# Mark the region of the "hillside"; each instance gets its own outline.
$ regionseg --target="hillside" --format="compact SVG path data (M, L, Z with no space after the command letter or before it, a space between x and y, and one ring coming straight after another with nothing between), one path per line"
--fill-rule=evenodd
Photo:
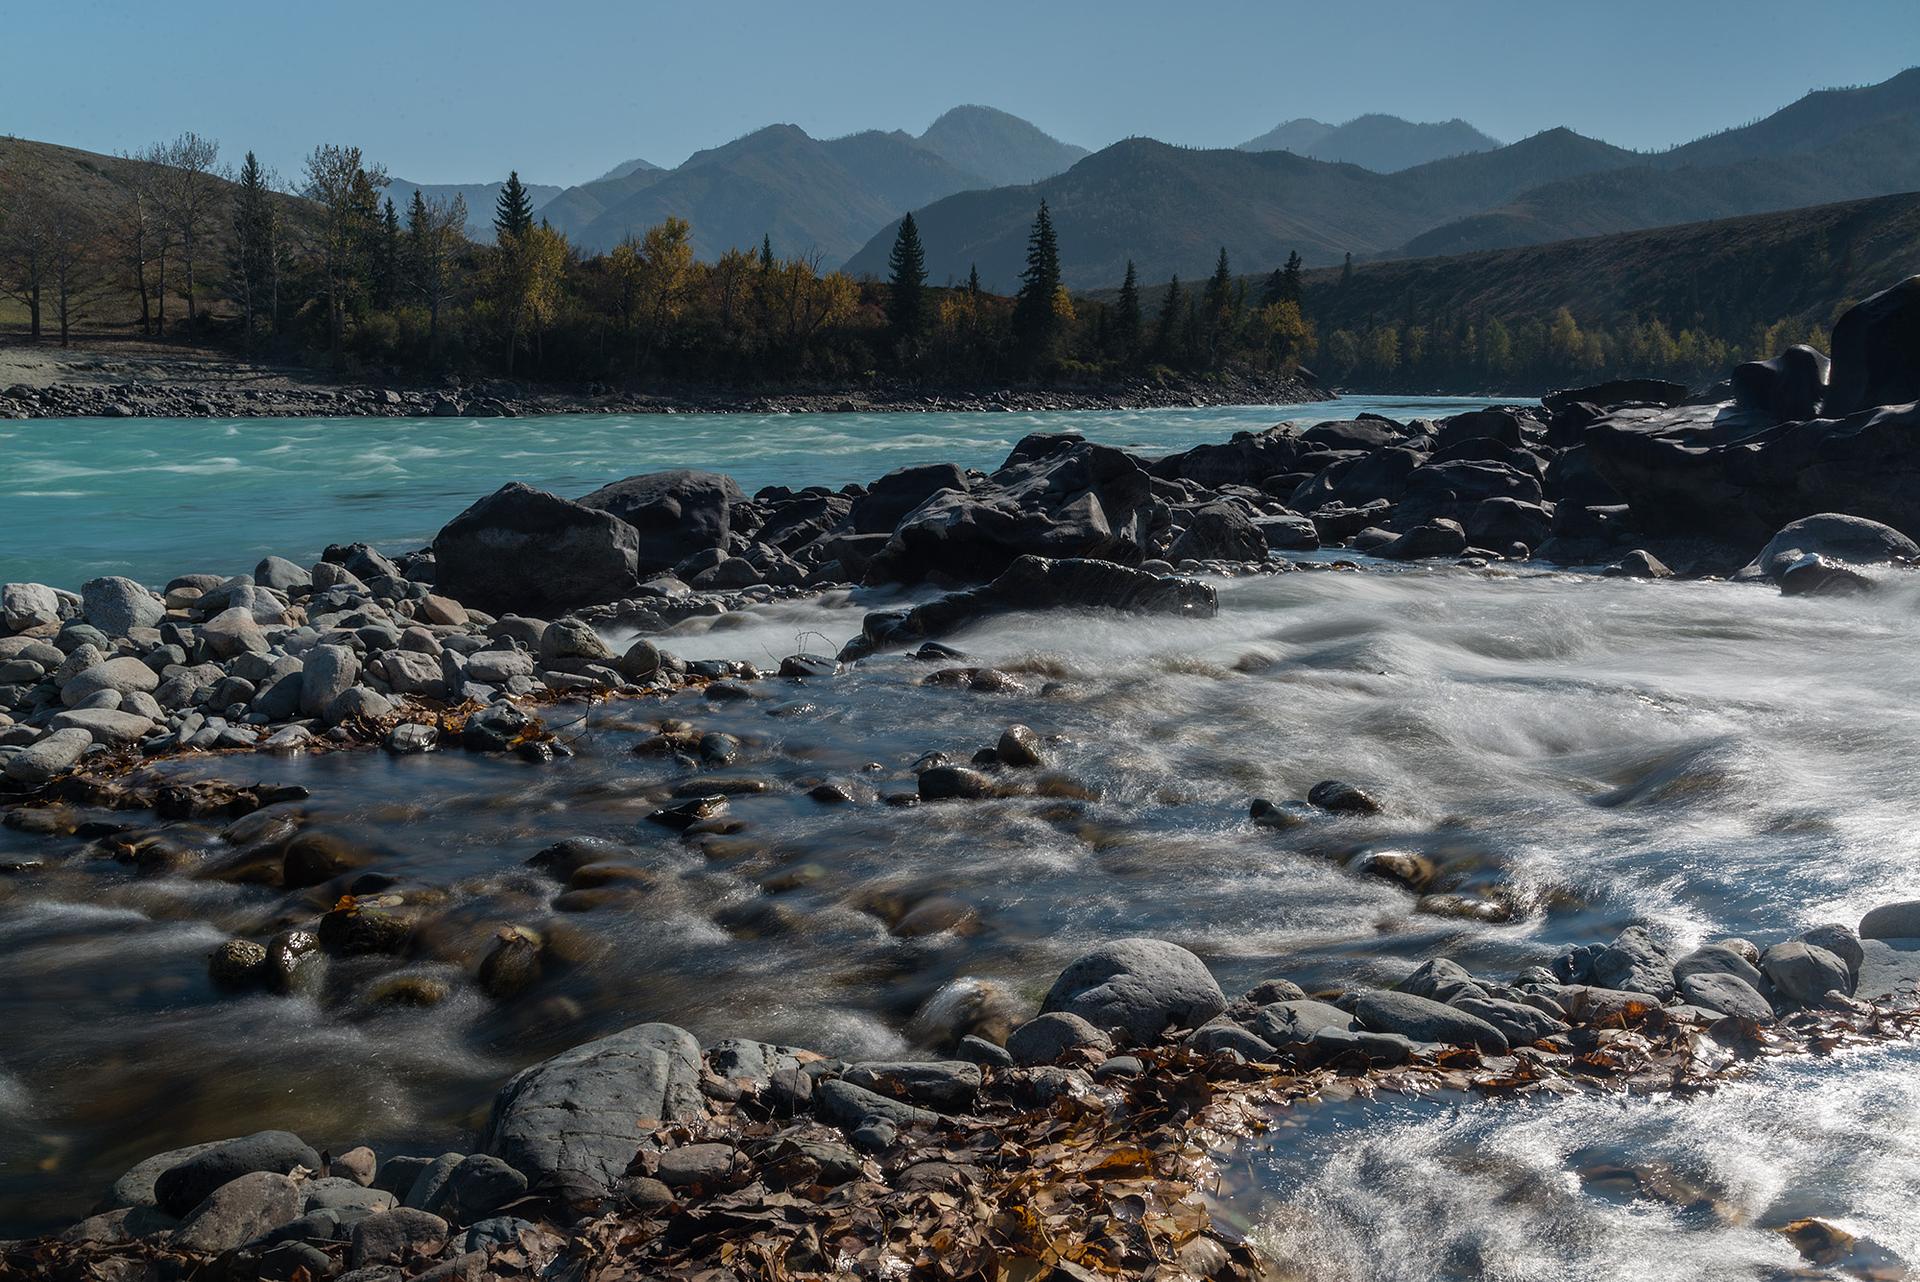
M918 142L964 172L977 175L993 186L1018 185L1034 182L1061 172L1089 154L1086 149L1057 140L1025 120L990 107L969 105L953 108L938 118L920 135Z
M1304 158L1287 151L1188 150L1147 139L1129 139L1089 156L1062 175L1025 187L962 193L916 211L932 280L961 279L976 264L988 288L1009 289L1016 283L1034 210L1044 196L1059 228L1064 278L1073 289L1117 283L1130 257L1144 280L1164 280L1174 272L1189 278L1209 272L1223 243L1234 262L1276 264L1295 250L1310 264L1336 263L1348 254L1388 254L1430 226L1507 201L1546 174L1557 175L1637 162L1634 154L1557 129L1492 152L1439 161L1391 175ZM876 234L847 264L854 273L882 274L895 231L891 223Z
M428 200L450 200L457 195L465 200L468 213L466 228L468 236L481 243L491 243L493 239L492 219L498 197L504 185L504 179L488 183L466 184L421 184L395 177L391 179L387 193L403 213L416 189ZM562 193L563 188L553 185L525 183L526 190L536 213Z
M650 171L660 171L661 167L641 158L635 158L616 165L593 181L602 182L625 178L637 172Z
M1443 158L1493 150L1502 144L1461 119L1429 123L1408 121L1392 115L1367 114L1336 126L1308 118L1286 122L1267 133L1239 145L1239 151L1288 150L1307 157L1338 163L1350 163L1381 173L1392 173Z
M1719 329L1725 318L1810 316L1827 324L1834 308L1920 270L1920 193L1893 196L1474 254L1359 264L1344 287L1338 270L1311 271L1305 276L1307 310L1315 322L1330 328L1354 328L1387 321L1429 322L1447 316L1542 317L1564 305L1585 324L1649 317Z

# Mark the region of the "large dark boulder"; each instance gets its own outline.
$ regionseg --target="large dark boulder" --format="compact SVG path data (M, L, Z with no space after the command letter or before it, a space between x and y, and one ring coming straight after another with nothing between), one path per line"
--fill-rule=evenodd
M852 531L861 534L890 533L906 514L942 490L965 491L972 487L969 473L954 464L940 463L898 468L875 481L864 496L854 501L851 512Z
M1404 493L1408 477L1427 461L1427 456L1418 450L1403 446L1389 446L1367 454L1349 456L1333 463L1296 488L1288 498L1289 507L1310 512L1331 502L1358 507L1379 499L1397 501Z
M1907 404L1920 400L1920 275L1913 276L1859 303L1845 313L1835 325L1831 342L1832 359L1823 414L1829 418L1841 418L1878 406Z
M1504 463L1484 460L1460 460L1424 465L1410 474L1394 512L1394 526L1403 529L1443 518L1462 523L1468 521L1479 504L1489 498L1503 497L1529 503L1540 503L1543 497L1540 481L1532 475Z
M1774 423L1765 416L1725 405L1623 411L1590 428L1584 440L1595 468L1631 506L1633 527L1647 532L1708 534L1727 539L1766 540L1788 523L1813 513L1845 513L1884 523L1910 536L1920 534L1920 405L1871 408L1845 418Z
M1403 441L1408 435L1407 427L1395 421L1378 415L1364 414L1355 419L1317 423L1301 431L1300 438L1304 443L1317 444L1335 450L1377 450Z
M515 481L474 504L441 529L432 543L438 567L437 591L468 605L496 614L507 612L544 615L620 599L637 586L637 535L634 529L607 512L593 510Z
M1768 360L1747 362L1735 367L1729 380L1735 406L1765 414L1777 420L1791 420L1811 418L1818 413L1827 388L1830 362L1825 355L1806 345L1796 345Z
M496 1096L484 1141L485 1150L527 1177L534 1190L575 1196L605 1196L619 1183L633 1157L662 1124L697 1119L707 1112L700 1090L701 1051L691 1034L670 1025L654 1023L640 1025L574 1048L516 1074Z
M1549 414L1557 415L1580 403L1603 409L1626 405L1645 405L1676 406L1687 400L1691 393L1684 384L1652 378L1622 378L1591 385L1551 392L1541 400Z
M1169 557L1175 560L1187 559L1244 562L1266 561L1268 547L1266 536L1240 508L1229 502L1214 502L1193 511L1186 527L1169 548Z
M1258 432L1237 432L1228 442L1202 444L1155 461L1149 470L1155 477L1192 481L1212 489L1228 484L1256 485L1266 477L1291 471L1304 446L1297 430L1285 424Z
M842 650L842 659L857 658L884 647L904 645L943 636L981 618L1008 610L1063 608L1100 608L1130 613L1208 618L1217 614L1217 595L1212 587L1192 579L1158 575L1106 561L1083 559L1054 560L1024 555L988 585L941 597L906 611L877 612L865 616L862 636Z
M1488 408L1449 417L1438 422L1435 437L1436 450L1444 450L1469 440L1490 438L1508 447L1517 448L1524 444L1521 415L1510 409Z
M612 483L579 499L581 506L610 513L636 530L638 566L644 574L668 569L695 553L709 549L726 549L730 528L730 505L744 501L746 496L731 478L718 473L681 469L634 476Z
M1465 538L1473 546L1504 551L1512 543L1525 544L1529 549L1536 548L1548 537L1553 525L1553 512L1550 506L1503 497L1482 500L1465 524Z
M1043 1014L1059 1012L1080 1016L1096 1028L1117 1033L1134 1043L1151 1043L1170 1027L1197 1029L1225 1010L1227 1002L1216 980L1199 957L1173 943L1152 939L1136 938L1111 941L1080 956L1057 977L1042 1005Z
M1132 456L1107 446L1076 441L1005 466L971 491L941 490L901 519L885 552L869 567L869 579L917 582L935 574L958 580L991 580L1024 554L1056 558L1094 558L1137 565L1144 557L1155 513L1151 479Z
M174 1216L185 1216L213 1191L246 1174L268 1172L283 1176L300 1165L312 1170L320 1169L319 1155L297 1136L285 1131L265 1131L218 1143L195 1152L159 1175L154 1183L155 1202L161 1209Z
M1920 557L1920 546L1902 533L1876 521L1836 513L1824 513L1795 520L1780 530L1735 578L1780 580L1787 570L1805 556L1816 555L1847 564L1877 564Z

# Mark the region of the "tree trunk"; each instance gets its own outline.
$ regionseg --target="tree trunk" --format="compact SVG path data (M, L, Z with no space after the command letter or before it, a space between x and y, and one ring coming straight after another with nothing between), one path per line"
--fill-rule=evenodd
M156 285L157 307L156 336L164 338L166 331L166 302L167 252L163 245L158 257L158 271Z
M29 288L28 303L30 322L30 339L37 343L42 337L41 296L40 286L36 283Z

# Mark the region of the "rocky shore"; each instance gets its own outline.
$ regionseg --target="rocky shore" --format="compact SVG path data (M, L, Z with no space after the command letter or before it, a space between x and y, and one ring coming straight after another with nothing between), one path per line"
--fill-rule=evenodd
M1920 971L1920 902L1905 902L1767 946L1725 938L1680 955L1638 927L1607 944L1573 948L1504 982L1436 957L1391 990L1359 986L1313 994L1275 977L1230 1001L1200 958L1164 940L1118 939L1084 954L1059 974L1036 1012L995 1040L964 1034L937 1059L848 1063L802 1048L732 1038L707 1046L670 1024L640 1024L529 1067L503 1085L473 1146L432 1156L381 1155L348 1136L306 1138L273 1129L147 1157L110 1185L93 1214L54 1236L0 1246L0 1277L298 1279L720 1277L1278 1277L1269 1263L1212 1224L1205 1202L1213 1148L1259 1130L1279 1113L1364 1089L1512 1097L1597 1091L1687 1097L1770 1058L1913 1036L1920 1026L1911 991ZM1852 1241L1841 1226L1809 1218L1789 1227L1790 1240L1814 1262Z
M1804 348L1746 367L1706 394L1644 379L1441 419L1286 425L1150 460L1066 434L1028 436L992 474L939 465L901 469L862 487L743 492L723 475L684 471L634 476L573 500L512 483L471 505L422 550L336 546L310 567L270 556L249 574L0 586L0 804L11 829L90 841L161 876L185 856L160 835L102 816L150 809L161 821L226 819L232 877L317 893L327 905L271 934L230 938L208 961L215 979L237 992L295 992L329 958L405 955L433 904L286 818L297 787L176 779L157 767L210 752L462 749L548 761L567 752L552 705L697 697L712 706L759 698L775 717L872 656L908 651L926 664L925 684L989 694L1021 678L973 661L947 641L991 612L1067 608L1206 618L1221 576L1349 571L1419 561L1490 576L1553 573L1572 565L1623 577L1726 576L1802 596L1873 590L1920 559L1920 436L1920 277L1863 303L1836 326L1833 359ZM1920 903L1901 902L1790 938L1717 941L1683 954L1638 926L1507 978L1472 975L1439 956L1395 986L1304 990L1275 978L1230 1001L1200 958L1161 940L1114 940L1064 970L1036 1012L999 1002L941 1026L929 1060L846 1063L800 1048L733 1040L704 1047L680 1028L647 1023L575 1048L512 1078L468 1150L435 1158L371 1153L356 1136L267 1133L150 1158L117 1182L97 1215L60 1236L8 1246L0 1276L461 1277L1103 1275L1261 1276L1262 1262L1206 1218L1207 1137L1257 1129L1269 1109L1321 1098L1344 1082L1501 1095L1610 1089L1686 1095L1773 1053L1819 1052L1913 1033ZM1017 724L970 756L934 746L899 779L818 786L819 805L961 805L996 797L1081 798L1085 784L1048 769L1049 744ZM769 664L679 658L660 643L664 628L792 597L863 589L895 594L834 654L799 650ZM732 737L662 716L633 747L684 763L689 775L644 821L710 843L734 833L736 796L707 773L739 752ZM1331 779L1300 798L1250 799L1250 821L1269 828L1358 823L1391 800ZM1451 892L1418 857L1373 853L1352 871L1397 882L1440 915L1499 921L1499 899ZM509 1000L545 960L552 941L512 928L491 945L472 979L491 1000ZM563 840L538 865L570 894L595 894L623 877L619 851Z
M554 414L1021 412L1199 407L1212 405L1309 403L1333 398L1309 377L1227 373L1202 379L1178 378L1086 387L1066 386L1029 389L924 387L882 383L856 387L746 391L690 387L631 392L601 385L560 388L493 381L422 387L323 384L301 379L244 380L215 377L14 384L0 389L0 418L452 417L493 418Z

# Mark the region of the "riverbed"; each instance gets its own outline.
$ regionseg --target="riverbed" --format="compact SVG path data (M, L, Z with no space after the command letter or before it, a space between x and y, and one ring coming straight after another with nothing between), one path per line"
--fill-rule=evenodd
M1098 940L1145 933L1193 948L1232 993L1273 975L1316 986L1396 980L1435 954L1499 976L1642 922L1681 949L1729 932L1765 944L1920 892L1920 809L1909 780L1920 742L1920 678L1908 658L1920 588L1894 576L1868 596L1801 599L1728 583L1604 579L1521 563L1490 568L1322 568L1218 580L1218 617L1173 620L1062 612L997 616L947 640L1015 681L993 694L923 683L930 665L890 655L831 678L751 683L755 698L561 706L548 714L574 754L549 765L457 753L182 759L168 774L304 786L283 817L335 841L430 915L409 956L341 959L299 996L223 993L208 980L207 954L222 941L313 919L325 892L268 890L223 872L247 832L125 813L81 815L161 843L144 867L113 859L108 838L1 832L0 892L0 1235L53 1227L85 1212L109 1179L153 1151L273 1126L323 1145L430 1154L471 1144L495 1087L519 1066L647 1019L859 1056L923 1054L971 1011L1029 1013L1061 965ZM1778 1229L1807 1214L1832 1218L1908 1259L1919 1258L1920 1052L1899 1046L1831 1061L1780 1064L1705 1101L1360 1101L1313 1109L1230 1161L1222 1218L1278 1255L1337 1278L1782 1277L1800 1258ZM1272 412L1212 411L1187 417L994 416L993 432L916 422L914 444L727 456L717 439L644 454L632 428L535 462L487 456L477 437L453 455L397 457L358 513L348 496L351 449L309 472L324 522L233 524L220 544L206 502L294 486L291 471L259 476L245 449L280 450L239 428L233 468L79 479L67 531L28 529L14 494L0 512L45 579L72 586L113 525L129 546L120 567L244 569L258 550L312 554L300 539L422 543L440 518L509 476L576 490L649 466L706 463L755 483L851 479L943 455L986 465L1028 430L1073 430L1163 449L1273 421ZM864 612L917 598L861 589L691 621L655 640L682 657L775 661L851 638ZM964 760L1018 722L1045 740L1044 781L1020 798L898 807L923 752ZM1278 830L1249 822L1251 799L1294 800L1328 777L1359 783L1386 801L1384 815ZM556 960L525 993L495 1001L476 984L479 962L502 926L535 930ZM578 424L431 422L440 439L344 419L277 432L380 432L399 456L471 433L579 444ZM664 716L739 739L737 761L700 768L636 751ZM616 842L640 872L573 885L528 861L576 836ZM1354 867L1383 852L1430 860L1447 892L1499 911L1463 918ZM721 787L738 830L686 838L645 818L680 794ZM168 490L173 522L114 511L150 482ZM146 424L148 450L162 433L215 431L213 424ZM849 803L816 801L819 783L838 784ZM78 445L39 441L42 462Z

